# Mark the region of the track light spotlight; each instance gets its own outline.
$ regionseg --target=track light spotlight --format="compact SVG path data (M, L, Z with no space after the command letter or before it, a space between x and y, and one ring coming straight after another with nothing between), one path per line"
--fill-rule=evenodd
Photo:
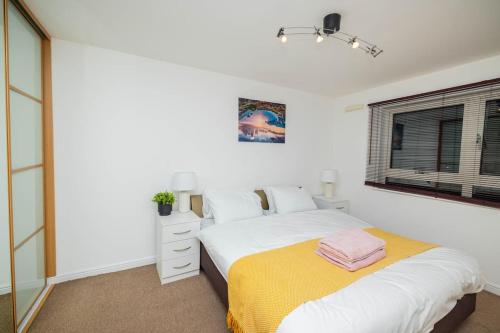
M283 43L286 43L287 41L287 37L284 33L284 28L280 28L278 34L277 33L277 38L281 40L280 41Z
M351 47L354 49L358 48L360 45L360 43L357 38L353 38L351 43Z
M324 39L322 35L318 32L317 35L316 41L317 43L321 43Z

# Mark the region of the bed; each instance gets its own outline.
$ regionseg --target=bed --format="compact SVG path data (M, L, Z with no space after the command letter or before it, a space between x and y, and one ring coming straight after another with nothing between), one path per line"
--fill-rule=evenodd
M389 266L360 280L337 292L315 301L306 302L287 315L278 327L277 332L288 333L311 331L333 331L346 332L350 331L379 332L451 332L475 310L476 294L482 289L483 284L476 261L472 258L456 250L438 247ZM282 215L276 214L232 223L227 225L215 225L205 222L205 226L200 233L201 247L201 266L223 303L228 307L227 274L229 269L234 262L244 256L323 236L339 228L368 227L367 223L346 214L333 210L318 210ZM192 210L201 217L202 196L191 196ZM262 200L263 209L269 208L266 197L262 191L257 191ZM359 299L368 298L371 302L359 302Z

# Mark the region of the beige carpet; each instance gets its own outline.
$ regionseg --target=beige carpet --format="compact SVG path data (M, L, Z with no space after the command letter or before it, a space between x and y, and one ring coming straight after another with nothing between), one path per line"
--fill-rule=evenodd
M30 333L43 332L85 333L100 332L174 332L178 333L187 332L222 333L227 332L225 324L225 309L204 275L161 286L154 265L140 268L63 283L56 286L31 328ZM491 333L500 332L500 297L482 291L478 298L477 310L462 326L458 332L463 333Z
M12 302L10 293L6 294L0 296L0 333L12 333L13 331Z

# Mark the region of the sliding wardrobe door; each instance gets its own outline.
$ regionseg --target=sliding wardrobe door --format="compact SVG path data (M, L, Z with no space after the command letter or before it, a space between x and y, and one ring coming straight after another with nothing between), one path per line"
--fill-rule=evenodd
M16 318L17 324L21 322L46 286L45 262L44 209L43 122L42 83L42 39L38 33L13 4L8 2L8 25L9 89L10 158L11 168L11 196L14 249L14 262Z
M6 107L6 91L5 76L0 78L0 333L14 333L13 306L12 288L11 263L11 250L10 226L9 213L8 178L7 140ZM0 73L5 73L4 44L4 21L3 5L0 5Z

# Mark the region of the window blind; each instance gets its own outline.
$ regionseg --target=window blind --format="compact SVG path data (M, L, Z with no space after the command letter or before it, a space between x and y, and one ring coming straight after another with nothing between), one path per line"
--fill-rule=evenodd
M399 191L419 194L500 208L500 78L447 89L370 104L368 153L365 184L371 186Z

